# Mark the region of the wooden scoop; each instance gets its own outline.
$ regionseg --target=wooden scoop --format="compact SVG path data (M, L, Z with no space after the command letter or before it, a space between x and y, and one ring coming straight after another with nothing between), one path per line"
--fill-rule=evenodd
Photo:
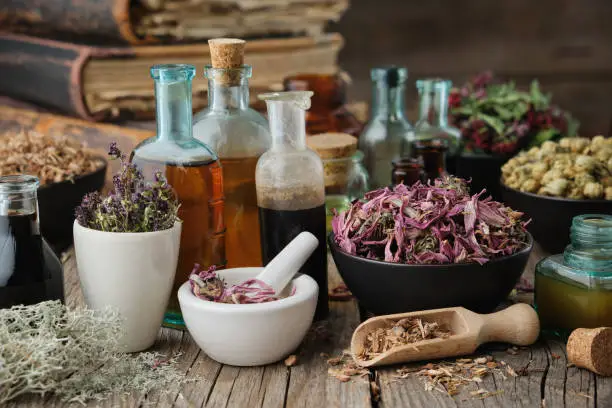
M462 307L447 308L381 316L368 319L356 328L351 341L351 353L356 363L364 367L386 365L444 358L472 354L481 344L489 342L503 342L523 346L532 344L537 340L540 329L539 319L532 307L526 304L516 304L498 312L482 315L470 311ZM439 338L421 341L397 347L387 351L369 360L364 360L361 356L368 333L380 328L386 328L403 318L419 318L427 322L437 322L443 327L451 331L451 336L444 339Z

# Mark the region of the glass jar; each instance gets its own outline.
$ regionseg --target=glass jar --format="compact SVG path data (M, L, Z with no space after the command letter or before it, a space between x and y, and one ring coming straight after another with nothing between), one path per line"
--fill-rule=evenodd
M311 99L311 107L306 113L306 131L309 135L332 132L342 132L358 137L364 125L346 108L346 81L338 74L324 74L305 73L289 76L283 80L284 91L313 91L314 94Z
M392 185L403 184L409 187L419 181L423 182L425 174L423 168L422 160L415 158L401 158L392 162L393 171L392 172Z
M28 305L50 300L57 300L64 301L63 270L61 263L51 248L41 236L38 215L37 190L40 182L37 177L25 175L0 176L0 308L7 308L20 304Z
M570 231L570 243L563 254L553 255L542 260L536 265L535 288L535 302L543 329L565 335L575 328L593 328L612 325L612 215L581 215L574 217Z
M154 65L151 69L151 75L155 82L157 135L142 142L132 152L131 161L142 170L147 180L153 179L155 171L162 171L170 184L174 189L180 202L178 215L182 222L182 229L178 264L173 288L164 320L164 326L185 329L177 297L178 288L186 281L195 264L207 267L214 264L221 268L225 267L225 229L223 217L224 199L222 169L216 154L205 144L194 138L192 132L192 80L195 74L195 66L182 64Z
M414 139L414 129L407 119L404 112L404 101L405 85L408 75L407 69L395 67L373 68L370 74L373 82L373 89L370 119L363 131L359 141L359 148L364 154L364 161L371 178L372 188L381 188L389 185L392 168L392 161L410 155L411 143Z
M326 211L327 233L331 232L331 221L333 218L333 208L338 212L346 211L353 200L362 198L369 190L369 175L363 164L363 155L362 151L358 151L350 157L341 158L323 159L323 165L325 172L325 205Z
M247 65L237 68L214 68L208 64L205 70L205 75L208 80L208 108L194 116L194 137L209 146L218 154L223 170L223 178L225 198L224 221L227 228L225 239L228 268L262 266L261 247L259 239L259 222L255 184L255 171L258 159L270 147L271 139L266 119L259 113L249 107L249 95L248 80L252 74L252 68Z
M449 93L453 83L449 80L436 78L430 78L416 81L416 85L419 95L419 119L415 125L415 142L413 146L413 153L415 157L422 156L424 165L426 178L432 180L445 174L447 161L446 154L450 155L450 162L454 164L454 158L459 150L461 135L459 129L452 127L448 121L448 103Z
M314 319L323 319L328 313L325 194L323 163L318 155L306 147L305 118L305 110L309 108L311 92L297 91L273 93L260 95L267 105L272 141L272 147L261 156L257 165L256 178L257 198L261 223L262 256L265 265L272 260L286 245L302 231L310 231L319 241L319 245L299 271L312 277L319 286L319 296Z

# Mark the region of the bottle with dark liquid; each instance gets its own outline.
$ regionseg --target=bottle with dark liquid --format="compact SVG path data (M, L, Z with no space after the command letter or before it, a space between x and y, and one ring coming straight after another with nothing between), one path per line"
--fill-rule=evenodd
M63 272L61 263L51 248L41 236L38 217L37 190L39 182L37 177L25 175L0 176L0 308L6 308L20 304L28 305L50 300L57 300L64 301L63 278Z
M285 91L313 91L314 93L311 99L311 107L306 113L306 131L308 135L333 132L347 133L359 138L363 125L348 109L346 105L347 97L347 84L340 74L330 74L302 73L285 78L283 82Z
M257 200L259 209L261 228L262 256L265 265L272 260L286 245L302 231L308 231L315 235L319 241L318 247L299 271L310 276L319 284L319 296L314 319L324 319L328 312L325 193L323 164L318 155L306 147L305 118L305 110L309 108L311 92L297 91L275 93L260 95L260 98L266 101L272 137L272 147L261 156L257 165L256 176Z
M403 184L407 186L410 186L414 184L418 181L424 181L423 163L420 159L412 158L402 158L397 160L392 161L392 165L393 169L391 177L392 179L392 185Z
M217 153L223 167L223 174L225 201L224 208L224 218L227 229L225 239L228 268L262 266L261 247L259 240L259 220L256 196L255 179L255 170L258 159L270 146L271 140L268 123L262 115L249 107L249 88L248 81L252 74L251 66L242 64L242 52L246 42L236 39L213 39L208 42L211 49L212 64L205 67L205 75L208 80L208 108L194 116L194 137L209 146ZM229 52L234 58L227 58ZM223 48L226 52L217 52Z
M195 67L191 65L171 65L157 65L151 68L151 74L155 82L157 135L140 143L132 153L131 160L144 172L146 179L152 179L156 171L161 171L177 193L180 204L178 216L182 221L182 229L178 264L174 284L163 325L169 327L185 329L177 297L177 289L186 281L195 264L207 267L213 264L223 268L226 264L225 251L223 211L224 200L223 189L222 169L216 154L206 145L192 137L192 92L191 81L195 74Z

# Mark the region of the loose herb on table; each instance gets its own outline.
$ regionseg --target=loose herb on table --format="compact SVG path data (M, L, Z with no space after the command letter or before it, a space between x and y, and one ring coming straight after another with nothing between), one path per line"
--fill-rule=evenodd
M428 322L418 318L405 318L389 324L389 326L376 329L366 335L363 349L359 355L359 357L365 360L370 360L383 353L398 347L426 340L447 338L451 335L451 331L443 326L436 322Z

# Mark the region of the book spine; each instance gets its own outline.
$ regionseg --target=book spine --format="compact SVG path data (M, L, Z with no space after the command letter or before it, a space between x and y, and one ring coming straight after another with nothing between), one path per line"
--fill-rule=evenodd
M125 50L117 49L100 49L17 35L0 35L0 93L10 97L57 109L68 114L77 116L90 120L99 120L107 113L103 112L92 115L84 102L82 80L82 74L85 65L93 55L110 54L122 54Z
M0 26L4 30L35 35L55 36L59 39L64 39L67 34L73 39L95 43L97 39L104 42L113 42L121 44L138 44L146 42L151 42L137 37L132 27L130 12L130 0L109 0L105 1L87 0L15 0L0 2Z

